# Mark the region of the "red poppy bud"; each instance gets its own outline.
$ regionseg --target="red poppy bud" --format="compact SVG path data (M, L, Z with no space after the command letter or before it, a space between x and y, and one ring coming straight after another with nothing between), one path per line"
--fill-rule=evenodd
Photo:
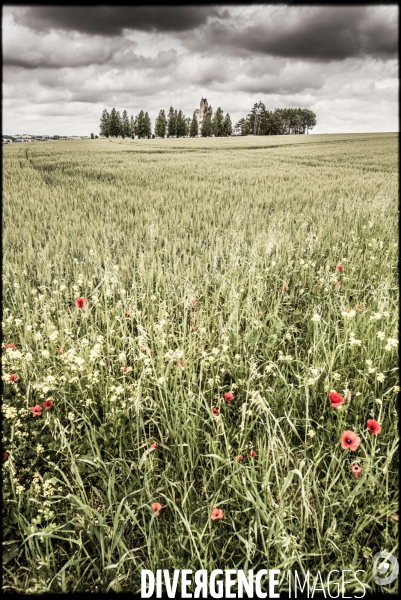
M86 298L82 297L76 299L76 306L81 309L85 304L87 302Z
M151 505L152 512L153 511L157 517L158 516L159 516L162 509L162 505L160 503L156 502Z
M331 403L331 407L338 408L343 405L345 401L343 397L339 394L332 390L329 394L329 399Z

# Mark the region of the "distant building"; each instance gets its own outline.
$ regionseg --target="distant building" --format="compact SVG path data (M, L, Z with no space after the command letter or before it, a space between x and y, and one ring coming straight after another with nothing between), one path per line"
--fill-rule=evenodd
M242 128L239 126L237 126L233 128L232 135L234 136L241 135L242 133Z
M198 125L198 137L202 136L201 135L201 129L203 121L204 115L204 114L208 108L208 103L206 98L202 98L200 104L200 108L195 111L195 113Z

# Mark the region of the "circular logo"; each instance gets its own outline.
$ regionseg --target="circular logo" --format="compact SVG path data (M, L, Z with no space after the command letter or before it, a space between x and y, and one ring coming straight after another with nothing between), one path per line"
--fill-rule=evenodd
M373 568L373 578L376 584L381 586L388 585L394 581L397 577L399 572L399 564L397 560L394 556L389 553L384 551L377 552L374 557ZM389 569L391 565L392 569ZM389 574L386 576L384 575Z

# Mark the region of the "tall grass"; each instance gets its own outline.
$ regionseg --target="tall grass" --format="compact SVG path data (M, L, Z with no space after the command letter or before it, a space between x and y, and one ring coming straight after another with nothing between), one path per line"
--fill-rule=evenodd
M3 149L3 345L16 343L3 354L3 458L4 590L31 593L50 591L140 591L140 569L282 569L282 590L286 590L286 571L364 570L364 586L375 590L371 571L374 553L382 549L398 555L398 496L397 343L398 288L397 269L397 138L394 133L206 140L102 140L15 145ZM362 439L357 452L341 449L341 433L350 428ZM332 409L327 394L334 389L347 399L342 409ZM50 398L54 405L35 418L28 409ZM365 424L370 417L380 422L383 430L374 437ZM215 507L223 509L224 519L211 521L210 514ZM355 462L363 468L358 479L349 470ZM163 505L159 517L151 510L154 501ZM87 300L82 309L75 306L78 296ZM235 394L232 402L223 401L227 390ZM19 374L16 383L8 381L11 373Z

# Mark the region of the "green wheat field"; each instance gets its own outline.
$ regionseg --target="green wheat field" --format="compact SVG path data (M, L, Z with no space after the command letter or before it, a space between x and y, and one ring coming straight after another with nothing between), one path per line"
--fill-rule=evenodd
M246 137L221 139L111 140L14 144L3 148L3 270L2 357L3 591L34 593L52 592L140 591L140 569L281 569L281 591L287 590L287 570L327 574L333 569L357 571L367 590L377 589L372 576L373 555L383 549L398 557L398 273L398 136L394 133L372 134ZM343 432L352 432L361 440L357 449L342 448ZM332 406L328 395L334 390L345 400L340 408ZM345 591L360 595L362 588L355 580ZM368 419L381 424L374 434L367 426ZM397 582L380 591L397 592Z

